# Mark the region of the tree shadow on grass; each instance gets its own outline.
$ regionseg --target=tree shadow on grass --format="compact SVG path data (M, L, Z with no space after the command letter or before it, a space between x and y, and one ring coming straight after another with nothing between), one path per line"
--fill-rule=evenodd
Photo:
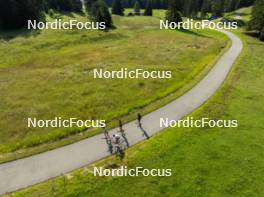
M229 14L235 16L235 15L246 16L250 14L245 13L241 13L243 12L239 13L241 12L236 12Z
M75 18L74 14L72 12L60 11L61 12L57 12L55 13L61 17L66 16L73 18Z
M186 30L188 29L182 29L182 28L177 31L179 31L187 34L194 35L199 37L208 38L212 38L209 36L207 36L194 31Z
M255 38L259 38L260 33L257 31L246 31L244 32L242 33L244 34Z
M60 12L55 12L55 13L59 18L63 18L61 17L66 16L72 18L76 18L76 16L74 15L85 17L86 16L85 12L73 12L59 11Z
M36 36L40 35L41 31L39 30L30 30L24 29L20 29L18 30L0 30L0 40L3 39L1 40L9 41L18 37L22 37L26 38L33 37L38 37Z

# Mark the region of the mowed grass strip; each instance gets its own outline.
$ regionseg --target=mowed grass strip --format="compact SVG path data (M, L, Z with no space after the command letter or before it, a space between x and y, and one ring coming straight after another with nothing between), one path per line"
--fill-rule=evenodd
M0 107L1 111L0 118L0 153L6 153L58 140L70 135L83 131L83 129L75 128L66 129L40 128L27 128L27 117L35 117L39 119L48 120L58 116L67 119L74 117L80 119L104 119L108 121L121 117L145 106L176 91L187 84L209 64L226 45L227 41L225 36L220 33L212 31L186 32L163 30L159 30L159 19L155 17L123 17L113 16L118 29L107 32L78 30L67 31L61 30L46 30L38 32L12 32L17 35L13 38L11 33L2 32L0 44ZM110 70L117 70L125 66L130 70L140 68L148 70L172 70L174 78L165 80L155 79L144 80L140 79L94 79L91 72L92 68L104 68ZM71 16L62 16L64 20L72 19L87 20L84 16L75 15Z
M264 170L264 134L263 121L264 106L263 95L264 73L263 62L264 44L255 38L250 37L237 33L244 41L244 48L243 52L223 86L208 102L191 115L197 119L204 117L215 119L237 119L239 123L239 128L178 128L170 128L148 140L137 145L128 150L124 162L112 157L76 171L16 193L10 196L41 196L46 197L55 195L62 196L177 196L185 197L194 196L226 196L239 197L254 196L258 197L263 195ZM174 175L170 177L93 177L92 172L94 166L108 168L125 165L132 169L138 166L150 169L159 168L172 169Z

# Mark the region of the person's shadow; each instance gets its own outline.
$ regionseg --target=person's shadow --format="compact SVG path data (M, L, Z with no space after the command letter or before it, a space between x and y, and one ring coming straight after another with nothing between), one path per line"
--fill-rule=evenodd
M130 145L126 136L124 135L126 134L122 134L122 136L125 142L127 147L131 146Z
M108 147L108 153L109 151L112 155L113 153L113 146L111 140L105 137L104 139L106 140L106 143Z
M144 135L148 140L150 137L147 132L147 131L143 129L145 128L143 128L141 123L139 123L138 126L143 133L143 137Z

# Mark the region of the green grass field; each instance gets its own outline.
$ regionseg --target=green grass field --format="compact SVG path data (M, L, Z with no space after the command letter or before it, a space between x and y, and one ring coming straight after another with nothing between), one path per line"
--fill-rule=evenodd
M247 22L250 20L252 10L252 6L248 7L244 7L232 12L227 14L227 16L233 16L233 17L237 15L238 15L242 18L241 19Z
M67 31L59 30L47 30L39 32L0 32L0 39L0 125L0 160L5 157L3 154L42 144L49 143L83 131L77 128L65 129L59 129L27 128L27 117L35 117L41 119L52 119L56 117L68 118L73 117L85 120L90 118L111 120L141 109L157 100L183 88L192 82L199 80L195 77L204 71L215 59L220 52L227 44L227 38L219 33L212 31L187 32L159 30L159 18L164 12L155 12L155 17L123 17L113 16L117 29L106 32L78 30ZM90 71L94 68L103 68L111 70L126 67L130 69L141 68L149 70L173 70L173 78L168 80L145 80L141 79L137 80L125 79L126 80L93 79ZM74 15L62 15L63 20L74 18L80 21L86 20L86 16ZM43 150L51 149L52 145L48 144Z
M227 13L226 12L225 17L231 20L233 20L237 22L238 22L239 27L240 26L246 26L248 22L249 22L251 18L252 6L248 7L244 7L229 13Z
M184 197L203 196L227 196L234 197L263 196L264 170L264 131L263 124L264 103L263 96L264 72L263 63L264 43L256 39L237 32L244 42L244 50L221 89L204 105L192 114L195 118L208 117L216 119L238 119L239 127L235 129L207 128L203 129L198 128L190 129L183 128L179 129L171 128L155 136L149 140L136 145L127 151L125 160L121 161L113 157L104 160L66 175L40 184L20 192L15 193L10 196L29 196L33 197L46 196L149 196L179 196ZM102 166L107 167L126 165L130 168L141 166L148 169L157 168L172 168L173 176L164 178L158 177L92 177L91 170L93 166Z

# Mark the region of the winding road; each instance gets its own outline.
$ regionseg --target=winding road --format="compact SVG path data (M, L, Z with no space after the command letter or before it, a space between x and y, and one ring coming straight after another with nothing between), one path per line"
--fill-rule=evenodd
M0 165L0 195L9 192L15 191L32 185L74 170L101 159L109 155L108 149L105 142L103 133L70 145L22 159L6 163ZM142 124L147 132L150 136L164 129L160 127L159 122L160 118L167 118L177 120L185 116L206 102L209 97L213 95L223 82L227 76L233 64L240 53L242 51L243 45L240 39L232 33L226 31L220 30L230 38L232 42L230 49L223 55L215 65L201 81L189 91L169 104L144 116L142 120ZM130 145L134 144L145 139L144 137L137 127L136 120L123 125ZM109 132L114 133L118 129L114 129Z

